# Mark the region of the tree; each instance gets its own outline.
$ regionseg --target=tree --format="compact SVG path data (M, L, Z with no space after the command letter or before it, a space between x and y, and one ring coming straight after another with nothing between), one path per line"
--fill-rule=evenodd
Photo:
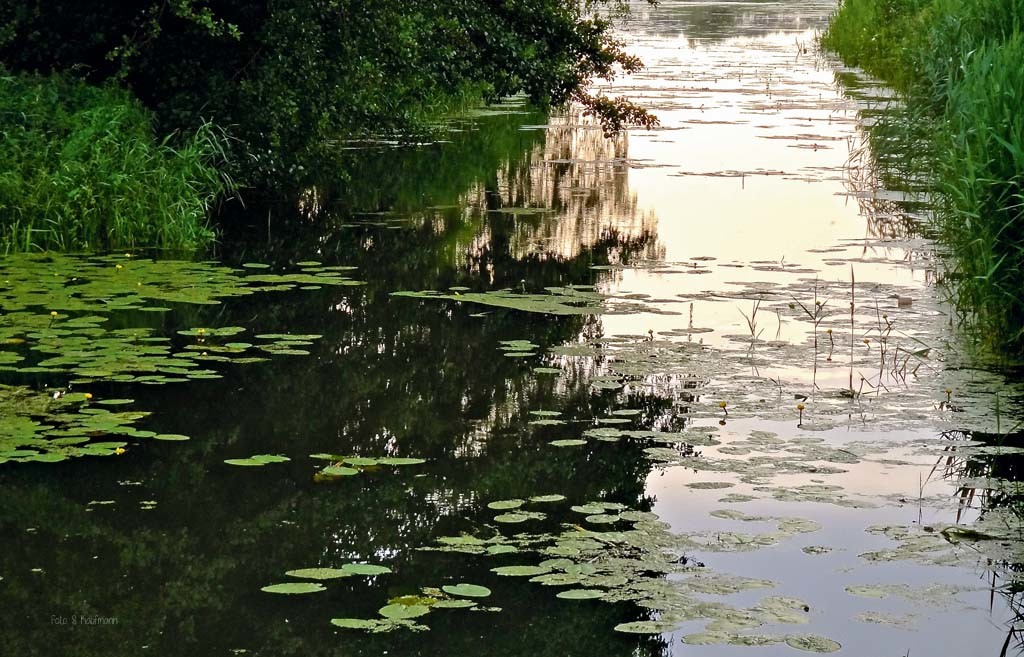
M0 0L0 59L15 70L71 71L94 82L120 80L157 114L160 132L191 130L207 119L225 128L234 139L236 174L251 184L285 175L296 176L324 161L343 141L379 135L409 135L421 131L438 113L463 98L488 99L524 92L538 106L579 102L611 133L628 124L653 125L655 118L632 102L592 94L588 89L593 80L641 68L641 61L625 52L611 32L610 12L623 6L618 0L307 0L149 0L139 3L109 3L96 0Z

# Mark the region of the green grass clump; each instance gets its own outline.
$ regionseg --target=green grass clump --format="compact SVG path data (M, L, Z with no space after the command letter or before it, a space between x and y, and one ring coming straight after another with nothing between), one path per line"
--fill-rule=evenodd
M939 234L951 248L953 293L962 314L972 320L987 345L1019 354L1024 352L1024 99L1024 0L843 0L821 44L901 90L906 107L871 129L872 145L884 157L895 148L914 152L918 170L902 172L909 177L923 172L936 197L936 221Z
M942 234L955 255L959 307L970 309L987 332L1019 347L1024 341L1024 188L1024 37L1018 33L1003 42L985 44L962 56L962 79L948 87L943 129L937 133L936 175L939 185Z
M73 251L137 248L154 248L188 252L212 242L214 235L208 224L208 209L229 186L214 165L223 152L214 128L207 126L172 148L171 138L160 140L154 136L149 113L125 91L111 86L97 87L69 78L56 76L9 75L0 68L0 162L0 252L56 250Z

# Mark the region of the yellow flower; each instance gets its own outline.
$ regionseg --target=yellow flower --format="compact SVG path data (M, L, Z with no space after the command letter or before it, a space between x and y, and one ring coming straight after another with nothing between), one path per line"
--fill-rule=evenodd
M726 408L727 404L727 402L725 401L720 401L718 404L720 408Z
M123 269L123 266L120 264L116 264L115 267L118 271L119 270Z
M86 400L90 400L94 397L93 396L92 394L87 392L88 393L84 393L84 397Z
M123 448L119 447L114 450L114 454L119 455L123 454L127 451Z
M805 409L805 405L801 403L797 404L797 409L798 411L802 411Z
M203 328L198 328L196 331L198 335L204 335L205 333L205 329Z
M50 316L53 317L57 317L58 315L57 311L51 311Z

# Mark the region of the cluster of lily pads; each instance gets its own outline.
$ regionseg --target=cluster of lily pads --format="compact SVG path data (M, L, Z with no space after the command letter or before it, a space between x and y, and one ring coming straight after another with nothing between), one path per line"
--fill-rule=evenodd
M61 389L38 392L25 387L0 385L0 464L8 462L30 462L53 463L76 457L89 456L111 456L124 453L127 442L95 439L115 435L133 438L171 441L188 440L187 436L176 434L161 434L136 428L133 423L147 416L147 412L118 412L110 408L131 403L130 399L115 399L93 400L91 393L67 392Z
M528 340L507 340L501 342L501 349L506 357L515 358L529 357L536 355L536 351L540 346Z
M334 626L345 629L354 629L377 633L387 632L398 629L405 629L413 631L426 631L429 627L413 620L422 617L435 610L444 609L467 609L471 611L500 612L502 608L481 606L479 600L489 597L492 591L486 587L467 583L460 583L439 587L424 587L419 595L405 595L391 598L386 605L377 610L382 618L370 619L348 618L334 618L330 621Z
M400 629L419 631L430 629L414 620L436 609L470 609L476 611L500 611L500 608L478 606L478 600L491 596L491 589L466 582L439 587L424 587L420 595L405 595L392 598L378 612L381 618L369 619L347 618L334 618L330 622L339 628L364 630L377 633ZM324 567L305 568L286 571L286 576L307 581L292 581L268 585L260 589L268 593L286 595L296 595L322 592L328 589L324 582L355 576L377 576L392 573L389 567L375 564L349 563L338 568Z
M287 595L296 595L326 591L326 586L321 582L355 576L375 576L393 572L389 567L375 564L357 563L347 563L340 568L320 567L312 567L286 571L286 575L297 579L314 581L293 581L274 584L262 587L262 591L269 593Z
M111 413L95 405L132 403L128 400L98 400L72 412L70 404L85 401L75 389L96 382L136 383L153 385L220 378L221 374L202 365L214 362L253 363L274 355L304 355L318 335L263 334L248 342L238 339L244 327L197 327L178 332L192 342L178 348L173 339L147 327L124 327L126 312L168 313L174 305L216 305L225 299L263 292L363 284L344 275L351 267L326 267L315 261L301 263L301 272L285 274L245 273L268 266L249 262L242 271L213 263L136 258L130 254L98 256L48 255L7 255L0 292L0 371L16 375L50 375L52 387L42 394L25 385L0 388L0 402L4 407L0 461L57 461L76 456L112 454L125 447L103 439L111 435L150 439L160 436L131 427L146 413Z
M313 459L329 461L329 465L322 467L314 476L314 481L330 481L338 478L357 475L363 472L375 470L382 466L400 466L417 465L425 463L425 459L414 457L377 457L349 456L324 453L310 454Z
M541 534L520 533L509 535L498 533L485 537L467 534L439 537L435 545L419 548L426 551L453 552L489 558L507 558L499 555L516 555L518 563L494 566L490 570L500 576L528 578L534 584L561 588L556 597L567 600L598 600L606 602L630 602L650 612L652 618L620 624L614 629L621 632L647 634L669 633L688 621L706 621L705 631L684 636L684 642L698 644L766 645L780 642L802 650L825 653L839 651L839 644L827 638L801 634L755 635L747 632L764 625L809 623L809 605L794 598L768 596L749 609L705 600L706 595L729 595L745 590L773 588L771 581L716 573L686 555L687 551L733 551L767 546L795 534L816 531L818 524L797 518L757 517L724 510L716 516L747 521L770 521L778 524L778 530L763 540L742 540L741 535L726 536L722 541L712 542L710 533L675 534L651 512L630 509L616 502L594 501L570 506L588 526L615 526L614 530L600 531L573 523L563 524L560 532ZM494 501L487 506L493 510L516 512L527 500ZM541 557L524 561L522 555L530 554Z

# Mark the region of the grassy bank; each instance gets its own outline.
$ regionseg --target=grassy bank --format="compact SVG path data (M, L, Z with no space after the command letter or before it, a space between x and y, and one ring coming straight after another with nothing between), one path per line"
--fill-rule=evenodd
M207 224L209 207L227 188L215 165L222 148L212 129L204 126L195 136L173 146L169 140L159 140L152 131L150 114L126 92L111 86L97 87L59 76L12 75L0 70L0 197L0 252L55 250L102 250L146 247L188 252L212 242L213 233Z
M952 291L959 309L978 329L977 334L992 346L1020 354L1024 349L1024 99L1024 0L843 0L821 44L901 91L908 108L893 120L904 124L881 128L889 136L900 131L917 141L917 166L924 170L936 195L938 229L953 253ZM890 148L881 142L875 148Z

